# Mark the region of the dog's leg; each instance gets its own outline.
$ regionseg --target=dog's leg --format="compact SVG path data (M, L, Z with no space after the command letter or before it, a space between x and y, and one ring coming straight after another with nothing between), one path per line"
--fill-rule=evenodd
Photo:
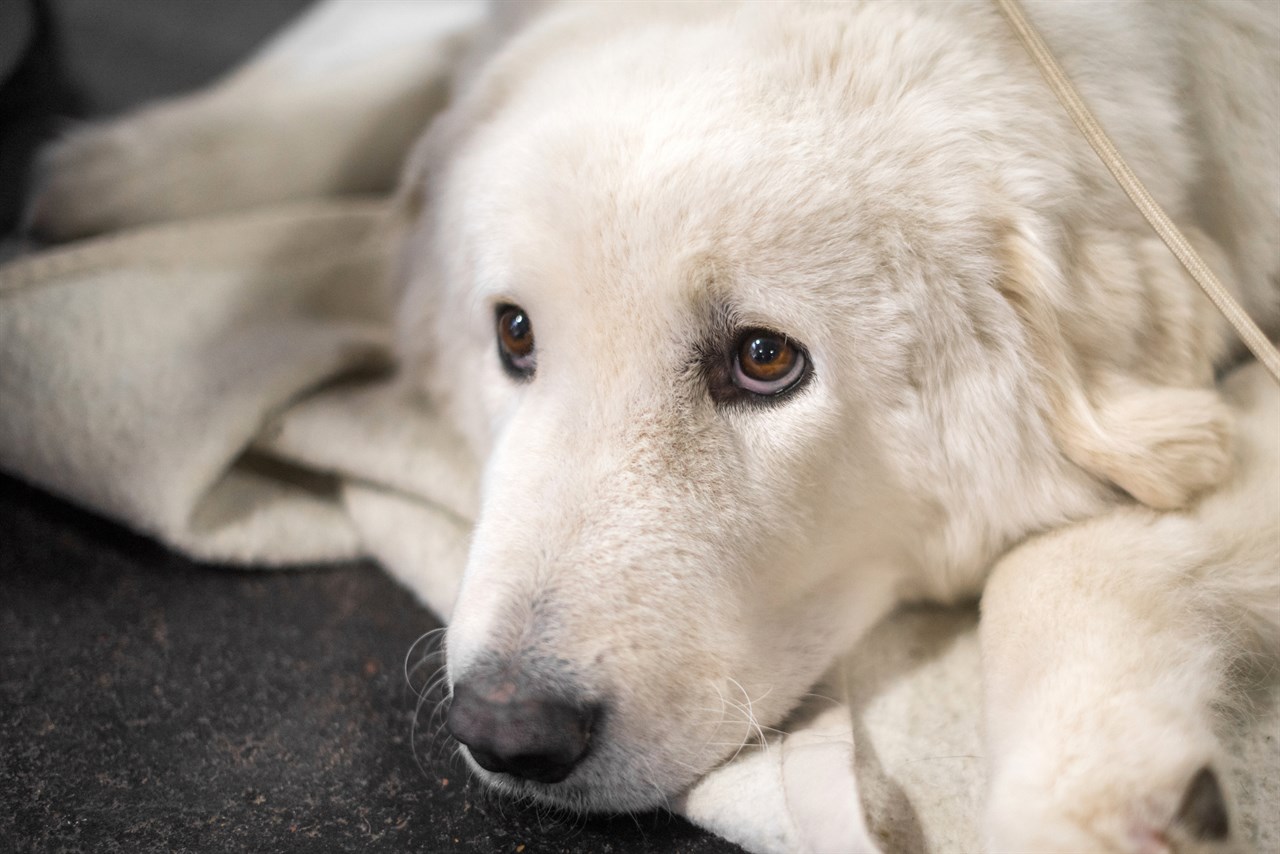
M1262 647L1274 649L1280 629L1280 523L1275 510L1276 483L1280 473L1279 394L1256 369L1243 412L1234 480L1188 513L1162 514L1134 506L1027 543L1000 562L984 592L981 637L983 650L990 785L987 827L989 847L995 851L1115 851L1148 852L1237 851L1245 848L1232 826L1223 757L1212 727L1217 705L1227 697L1226 671Z
M1106 851L1161 852L1160 842L1180 833L1206 840L1225 840L1230 832L1210 715L1223 663L1203 619L1176 590L1175 576L1190 570L1176 548L1167 550L1161 536L1183 541L1175 527L1155 525L1136 514L1124 514L1048 537L1021 550L998 567L984 595L982 628L988 752L991 781L986 825L991 851ZM1167 568L1167 585L1153 577L1156 567ZM1183 812L1199 821L1179 828ZM1189 797L1195 807L1182 810Z
M392 188L407 150L435 111L443 105L455 59L484 16L483 0L452 0L420 3L395 0L327 0L270 43L247 64L205 90L144 108L120 119L80 130L50 148L42 163L43 176L28 210L29 229L41 239L62 240L142 223L323 195L380 191Z

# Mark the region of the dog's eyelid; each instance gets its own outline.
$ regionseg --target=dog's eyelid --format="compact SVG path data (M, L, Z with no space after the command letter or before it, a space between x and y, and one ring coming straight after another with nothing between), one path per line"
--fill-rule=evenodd
M743 324L723 332L696 349L697 355L711 399L718 405L767 406L782 404L809 385L814 372L813 360L807 348L796 338L769 325ZM731 316L730 311L721 316Z
M532 380L536 371L537 360L536 337L532 319L529 313L514 303L505 302L494 305L495 337L500 361L506 373L516 381L527 382Z

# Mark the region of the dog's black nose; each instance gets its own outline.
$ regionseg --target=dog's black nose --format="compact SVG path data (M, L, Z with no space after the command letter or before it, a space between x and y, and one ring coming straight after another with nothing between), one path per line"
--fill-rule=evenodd
M448 729L457 740L466 746L475 760L482 768L544 783L555 783L563 780L586 755L597 708L557 698L526 693L512 680L461 682L455 685L447 722Z

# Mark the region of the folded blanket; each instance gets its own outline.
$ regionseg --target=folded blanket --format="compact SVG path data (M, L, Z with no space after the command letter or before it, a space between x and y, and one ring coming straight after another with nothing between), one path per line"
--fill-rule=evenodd
M305 204L153 227L24 258L0 268L0 467L200 558L252 566L276 566L373 556L443 619L452 611L476 503L477 468L463 440L438 418L430 400L397 379L392 356L385 208L379 200L348 200ZM981 848L978 825L985 780L980 732L981 681L974 613L928 609L902 612L878 628L834 670L791 724L792 735L744 752L680 799L679 807L691 820L757 851L974 851ZM1223 723L1236 777L1240 826L1264 851L1280 847L1280 719L1274 702L1259 705L1259 720Z

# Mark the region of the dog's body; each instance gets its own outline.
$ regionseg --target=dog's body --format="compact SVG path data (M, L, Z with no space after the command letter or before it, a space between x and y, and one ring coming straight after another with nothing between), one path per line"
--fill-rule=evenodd
M504 9L486 26L470 4L383 8L387 23L355 29L367 6L336 2L213 92L74 139L52 157L52 179L34 207L35 225L56 236L280 198L375 187L440 100L430 93L457 68L456 96L414 152L401 189L406 222L400 326L406 365L443 403L486 463L483 507L448 641L454 727L491 782L570 808L621 810L661 804L787 712L836 656L899 601L975 598L1004 553L983 600L992 786L989 835L993 848L1154 850L1235 842L1214 820L1222 802L1210 716L1228 660L1277 639L1277 409L1265 405L1241 433L1251 469L1199 504L1230 472L1231 415L1212 386L1214 371L1234 357L1226 326L1120 192L1054 100L992 4L974 3L563 4ZM1266 4L1071 4L1036 4L1032 15L1134 168L1266 329L1280 324L1280 93L1280 18ZM742 336L764 331L797 348L808 372L774 396L740 379ZM193 188L164 196L115 167L154 145ZM313 133L328 140L297 164L286 158L260 180L229 181L241 145L305 152ZM536 332L536 351L499 356L494 327L516 311ZM549 738L572 755L520 765ZM326 83L343 86L360 107L337 111ZM193 136L216 156L191 155ZM497 730L526 732L513 746Z

